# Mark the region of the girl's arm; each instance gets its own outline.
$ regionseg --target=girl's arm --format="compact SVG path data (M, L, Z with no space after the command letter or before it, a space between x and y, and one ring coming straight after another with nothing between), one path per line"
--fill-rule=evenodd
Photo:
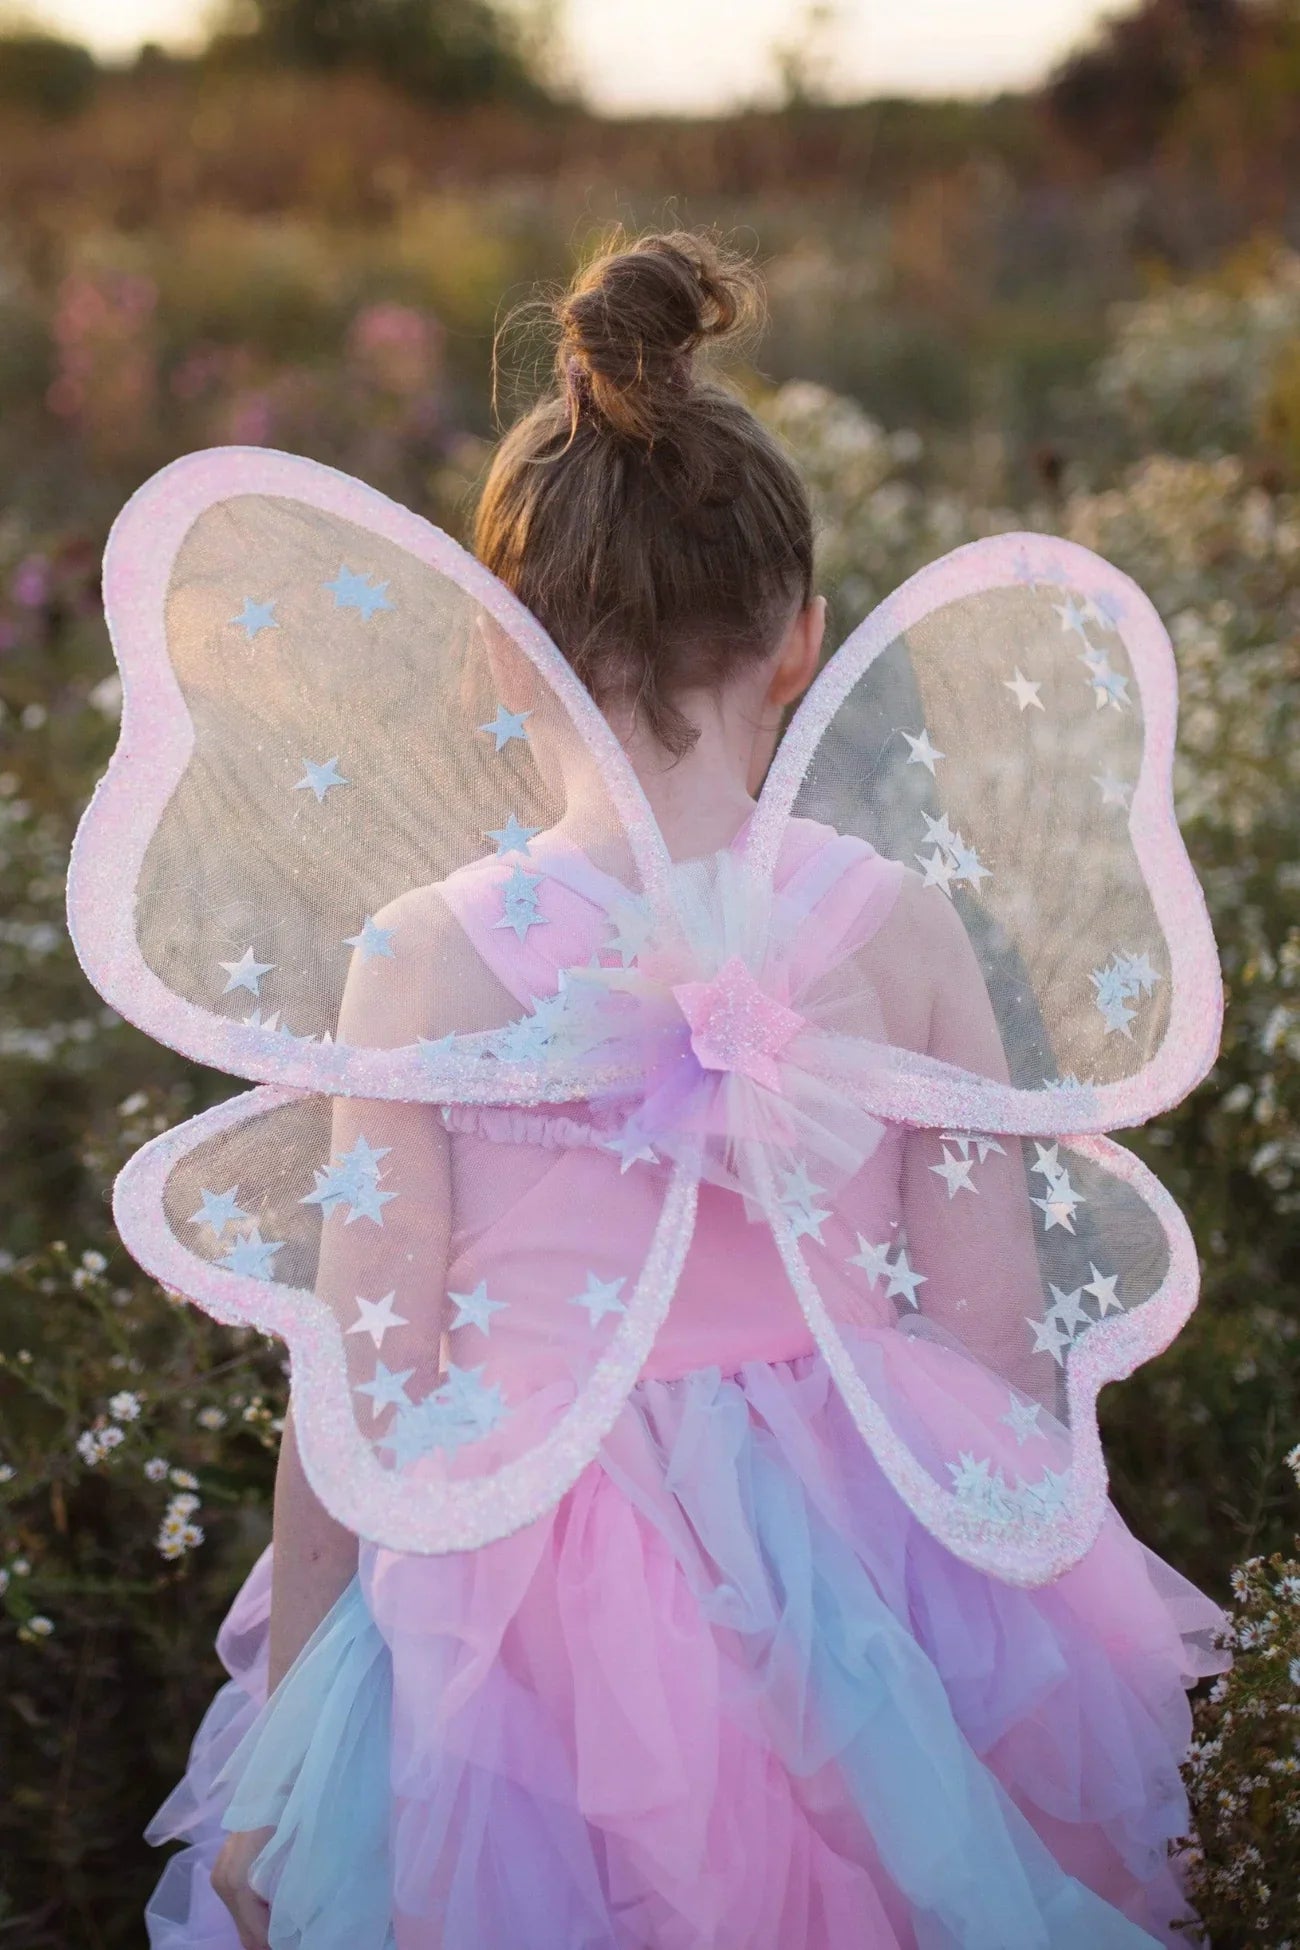
M949 1193L945 1179L932 1168L959 1156L961 1147L932 1130L911 1133L904 1156L902 1199L911 1260L927 1281L918 1291L919 1311L949 1329L986 1366L1056 1413L1060 1369L1049 1351L1035 1351L1029 1318L1044 1315L1044 1286L1035 1242L1034 1211L1019 1138L999 1137L1000 1150L988 1149L982 1163L972 1145L970 1183ZM933 974L925 1053L999 1082L1010 1080L1002 1038L975 951L958 915L939 892L928 890L915 903L919 914L924 901L924 964Z
M436 1105L339 1097L331 1105L329 1156L338 1160L361 1141L376 1153L382 1202L380 1222L339 1209L323 1214L314 1291L336 1316L343 1338L350 1388L372 1380L378 1358L392 1371L411 1371L406 1391L414 1402L436 1385L441 1368L451 1200L447 1134ZM275 1491L269 1686L273 1689L355 1572L358 1538L321 1506L304 1473L290 1403L285 1419ZM428 897L406 896L376 918L393 932L392 941L403 957L355 953L341 1001L337 1040L393 1048L429 1031L429 997L424 983L412 971L435 968ZM394 1293L393 1315L404 1324L386 1329L378 1348L371 1332L355 1331L361 1314L358 1297L376 1300ZM367 1397L351 1396L363 1434L381 1425Z
M445 1292L451 1221L450 1170L447 1134L435 1106L336 1098L330 1108L329 1155L336 1159L362 1138L379 1153L380 1189L394 1195L382 1203L382 1225L360 1216L350 1225L341 1210L323 1214L314 1292L333 1310L343 1333L350 1386L373 1378L377 1352L391 1370L412 1370L407 1392L414 1402L436 1384L441 1371ZM303 1470L290 1402L285 1419L275 1486L268 1693L275 1689L356 1572L359 1539L321 1505ZM392 926L404 952L400 969L390 957L354 955L340 1009L338 1040L394 1047L442 1030L431 1018L431 997L415 971L438 972L446 955L447 916L440 922L428 899L413 893L374 918L380 926ZM274 1829L229 1833L211 1872L212 1888L232 1913L242 1950L268 1950L269 1906L249 1885L249 1869ZM350 1333L359 1318L358 1297L381 1299L391 1288L397 1297L393 1311L406 1324L388 1330L378 1351L369 1332ZM359 1424L368 1430L364 1399Z
M309 1485L299 1456L290 1407L286 1414L276 1475L273 1521L272 1595L267 1692L273 1692L315 1629L349 1583L357 1567L358 1537L328 1514Z

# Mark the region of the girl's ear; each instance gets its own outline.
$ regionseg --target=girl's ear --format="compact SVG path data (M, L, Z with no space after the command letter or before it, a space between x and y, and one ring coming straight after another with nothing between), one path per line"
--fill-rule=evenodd
M826 612L825 598L818 596L796 614L789 627L771 676L756 726L747 779L748 791L756 797L778 743L784 709L802 694L816 673L825 630Z
M788 631L769 685L766 702L777 709L782 709L799 697L807 688L816 672L824 638L827 607L825 597L818 595L797 613Z

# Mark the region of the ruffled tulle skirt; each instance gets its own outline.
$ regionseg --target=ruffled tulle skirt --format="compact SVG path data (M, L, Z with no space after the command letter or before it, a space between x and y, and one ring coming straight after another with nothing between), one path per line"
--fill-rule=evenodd
M600 1456L549 1516L482 1550L429 1559L362 1546L357 1573L267 1702L271 1549L253 1567L217 1637L229 1677L201 1722L185 1776L145 1831L155 1843L178 1839L147 1910L153 1950L238 1950L237 1931L208 1880L226 1829L275 1828L251 1875L271 1906L271 1950L1048 1950L1104 1950L1195 1941L1171 1926L1188 1912L1169 1845L1188 1824L1179 1765L1192 1730L1186 1685L1230 1662L1212 1643L1222 1610L1136 1539L1113 1509L1089 1556L1050 1586L1007 1586L956 1560L908 1513L855 1431L819 1354L639 1383Z

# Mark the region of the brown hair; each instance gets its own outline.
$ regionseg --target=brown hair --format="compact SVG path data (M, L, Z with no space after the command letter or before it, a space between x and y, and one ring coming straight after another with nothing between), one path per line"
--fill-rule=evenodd
M751 267L696 234L648 234L591 262L557 303L559 391L538 403L504 437L492 461L475 519L475 551L538 618L599 702L631 704L660 744L676 756L688 751L697 733L673 700L684 688L719 688L742 666L770 652L792 608L812 597L812 525L806 489L789 456L737 395L695 370L694 354L706 342L726 337L758 314L760 289Z

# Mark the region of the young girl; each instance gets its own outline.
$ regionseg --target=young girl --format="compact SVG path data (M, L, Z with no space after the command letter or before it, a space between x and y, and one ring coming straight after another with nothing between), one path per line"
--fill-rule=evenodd
M146 1831L154 1843L179 1839L147 1911L154 1950L1093 1950L1185 1941L1173 1840L1188 1827L1179 1766L1191 1729L1185 1687L1229 1662L1212 1641L1221 1610L1135 1539L1109 1504L1096 1543L1048 1582L995 1577L937 1540L862 1438L787 1275L801 1234L870 1385L917 1448L945 1426L999 1431L1005 1460L1058 1409L1061 1335L1010 1351L1040 1280L1032 1208L1064 1240L1086 1183L1040 1145L1044 1199L1031 1199L1018 1144L859 1118L832 1191L805 1175L775 1200L791 1221L784 1243L753 1219L762 1184L725 1162L704 1170L694 1237L651 1353L599 1452L551 1507L478 1548L422 1555L359 1539L308 1487L291 1410L285 1421L270 1545L235 1600L217 1641L230 1675L198 1729L187 1773ZM558 386L498 447L479 506L474 548L559 645L625 752L679 878L724 892L747 844L784 715L818 672L824 621L806 490L788 458L743 402L695 369L698 348L731 332L752 304L751 274L695 235L648 236L593 263L559 304ZM611 1127L590 1104L496 1105L335 1102L332 1151L392 1162L392 1176L317 1177L325 1214L317 1292L380 1293L337 1202L385 1195L385 1250L444 1270L443 1365L411 1342L364 1387L395 1386L422 1360L501 1405L570 1375L579 1336L623 1309L631 1264L646 1259L676 1129L662 1093L638 1120ZM359 929L336 1041L390 1045L501 1019L436 1014L436 993L473 947L479 982L509 992L540 1049L547 999L575 994L581 972L637 1000L639 915L609 871L608 818L574 787L551 827L503 817L494 852L394 901ZM943 1065L1006 1082L1002 1034L952 889L989 873L960 831L928 814L919 871L811 816L788 821L771 868L792 957L848 969L835 1016L911 1060L917 1088ZM799 1032L801 980L760 1001L731 956L711 982L676 981L700 1075L769 1078ZM493 758L541 726L542 710L488 627L477 650L504 702L477 730ZM1117 1049L1147 992L1143 961L1129 951L1095 985ZM1053 1330L1119 1304L1093 1244L1092 1282L1057 1295ZM953 740L903 717L906 783L927 785ZM398 593L345 567L326 587L370 624ZM408 1326L401 1288L365 1302L350 1351ZM261 672L279 652L275 605L253 601L236 620ZM1015 668L995 734L1033 722L1042 683ZM1095 648L1082 658L1098 709L1125 704L1124 678ZM293 804L304 820L347 775L313 757ZM418 947L424 989L384 990L394 939ZM1015 1383L1010 1417L981 1392L992 1369ZM258 996L258 959L231 954L232 979ZM577 763L557 736L548 763L570 779Z

